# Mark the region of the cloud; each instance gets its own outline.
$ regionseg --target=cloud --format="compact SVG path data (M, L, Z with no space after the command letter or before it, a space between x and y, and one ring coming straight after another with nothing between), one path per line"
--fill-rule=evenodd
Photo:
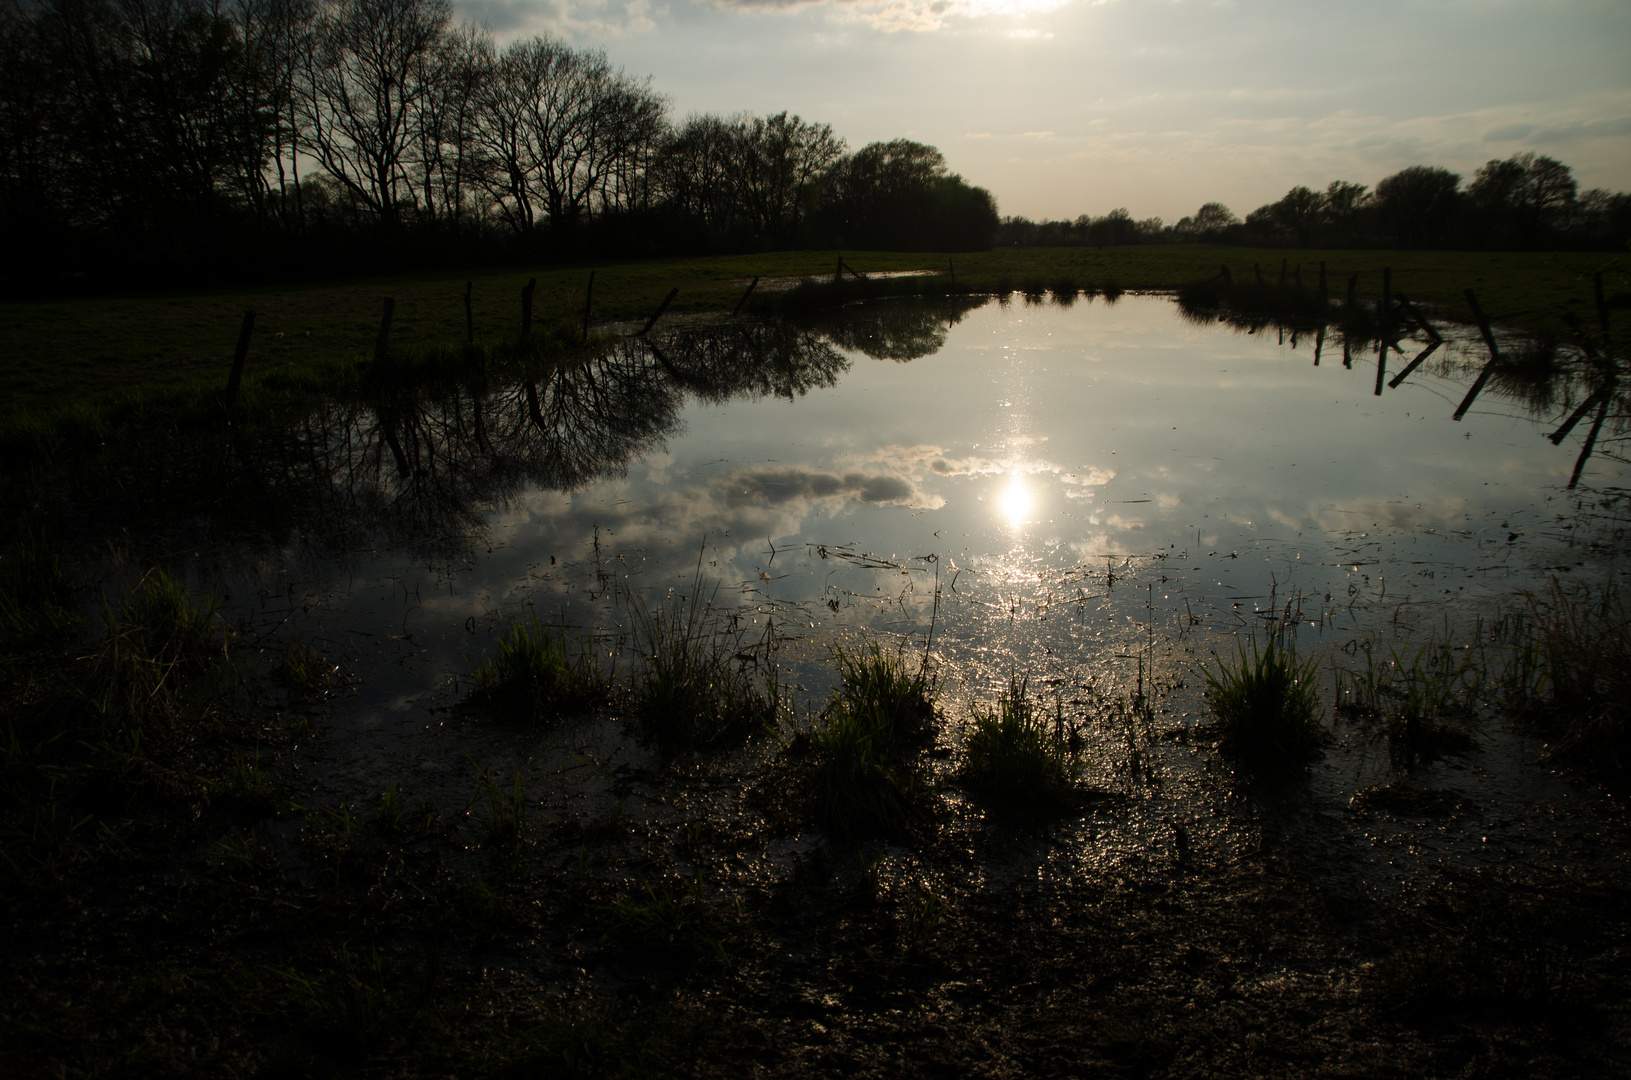
M895 474L852 471L843 474L793 467L779 469L742 471L732 476L726 483L726 504L734 507L744 505L771 506L820 500L848 500L876 504L896 504L934 509L944 505L944 499L926 496L904 477Z
M1535 130L1533 125L1517 123L1501 126L1487 131L1482 138L1486 142L1522 140Z
M1631 115L1594 120L1566 123L1538 131L1531 137L1535 143L1555 142L1578 138L1604 138L1631 135Z
M1059 473L1061 482L1072 485L1093 486L1102 486L1107 484L1117 475L1115 470L1093 466L1087 468L1084 472L1072 473Z
M815 11L836 22L858 22L883 31L934 31L944 28L954 21L968 21L997 16L1022 17L1050 12L1067 5L1071 0L711 0L714 8L729 12L783 13L806 9ZM1053 36L1039 30L1017 36Z
M458 7L466 19L490 27L501 42L537 33L550 33L566 38L594 43L607 39L650 32L656 28L656 18L667 14L667 6L654 7L649 0L462 0Z

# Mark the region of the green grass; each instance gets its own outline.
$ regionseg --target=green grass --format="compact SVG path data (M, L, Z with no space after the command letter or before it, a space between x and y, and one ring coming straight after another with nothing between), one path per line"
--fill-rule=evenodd
M872 734L885 754L895 755L908 748L931 740L936 730L935 700L937 689L926 659L913 667L900 653L886 653L878 642L870 642L853 653L838 646L833 656L840 673L840 683L835 692L834 711L856 718L867 718Z
M565 630L545 627L534 612L528 621L514 623L501 635L497 656L472 668L476 686L469 699L506 718L538 722L580 711L606 699L611 689L611 678L601 669L592 643L580 639L575 645L567 640Z
M1216 720L1220 751L1230 759L1253 770L1271 770L1298 766L1316 755L1325 740L1316 686L1318 662L1314 659L1302 660L1273 633L1261 649L1254 638L1249 652L1244 644L1237 644L1237 657L1232 665L1214 654L1216 669L1205 670L1209 706Z
M639 892L619 898L602 910L606 927L600 940L603 945L619 949L699 958L703 957L726 958L723 938L726 928L726 913L710 895L703 872L699 869L687 880L667 880L649 884Z
M1012 805L1043 809L1057 808L1069 802L1082 768L1082 743L1077 731L1058 716L1052 721L1037 709L1037 703L1028 695L1026 680L1013 674L993 709L973 708L973 722L965 737L962 779L969 788L982 795Z
M900 837L912 835L919 825L924 782L915 767L915 752L931 739L936 729L935 684L926 658L913 668L902 655L887 653L877 642L870 642L854 653L838 648L834 655L841 682L808 738L817 763L812 775L817 817L828 830L847 840L876 835Z
M76 608L77 587L55 545L43 532L33 529L0 552L0 651L19 653L66 644L81 632L83 620Z
M1392 647L1386 658L1378 662L1368 644L1364 649L1364 667L1337 667L1336 682L1339 711L1359 720L1380 721L1394 765L1405 768L1472 748L1479 698L1486 682L1482 658L1455 646L1448 632L1442 641L1429 641L1413 648Z
M288 688L292 696L309 701L320 699L327 691L330 679L338 668L310 644L302 641L293 641L286 645L273 671L274 677Z
M1521 674L1509 682L1509 704L1540 723L1552 738L1551 755L1586 771L1622 781L1631 765L1631 608L1622 589L1612 584L1595 589L1580 587L1568 589L1554 579L1548 594L1528 599L1532 639L1519 645L1522 655L1509 669Z
M512 346L520 331L520 288L536 276L535 321L550 334L578 324L590 271L595 271L593 320L644 320L673 286L681 290L667 317L731 311L752 277L830 277L837 253L804 251L722 257L418 274L285 286L0 303L0 399L11 405L0 413L0 450L13 455L129 438L222 414L224 385L243 310L258 312L244 387L245 410L357 383L369 369L384 296L396 299L390 347L400 366L461 356L465 349L464 283L473 281L475 341L492 355ZM1173 289L1217 275L1219 264L1230 264L1238 281L1250 278L1252 263L1275 267L1282 257L1302 266L1304 283L1312 288L1319 261L1326 261L1332 298L1344 295L1348 275L1358 273L1361 296L1379 294L1382 266L1392 267L1394 289L1440 309L1441 318L1467 319L1463 289L1473 288L1494 322L1566 337L1565 311L1593 321L1592 273L1603 270L1609 296L1631 290L1631 261L1615 254L1276 250L1177 245L1115 248L1024 248L944 256L924 253L853 253L846 259L862 271L945 270L955 261L957 289L978 292L1032 285L1038 290L1087 289L1108 296L1121 290ZM901 278L897 283L857 283L873 291L920 290L925 285ZM776 296L767 289L755 302L774 305Z
M637 710L645 733L667 750L721 748L737 744L754 732L775 729L781 709L781 691L774 669L762 680L755 680L738 657L742 652L740 636L715 615L702 586L700 564L688 596L670 593L654 608L636 593L628 598L639 665L633 675Z
M79 687L79 694L96 715L113 724L142 726L146 721L170 719L181 682L227 652L226 629L218 623L211 601L195 602L170 575L157 568L146 573L129 593L103 604L104 638L93 659L94 678Z

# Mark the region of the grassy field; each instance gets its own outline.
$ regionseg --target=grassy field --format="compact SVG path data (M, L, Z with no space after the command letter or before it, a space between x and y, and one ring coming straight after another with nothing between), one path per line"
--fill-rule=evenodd
M590 274L594 272L592 318L597 322L641 319L653 312L671 287L680 290L670 313L729 312L750 279L832 274L838 258L835 252L784 252L740 256L422 274L209 291L0 303L0 420L0 445L14 453L21 447L110 438L168 417L197 413L223 385L244 310L258 313L249 361L248 385L280 396L343 383L372 356L384 296L395 298L392 351L405 357L464 343L464 291L471 282L475 337L489 343L512 339L519 329L521 287L536 275L535 319L580 318ZM1333 297L1343 296L1349 274L1358 274L1361 295L1380 293L1382 267L1392 267L1394 288L1438 308L1448 320L1467 318L1463 289L1474 288L1493 322L1531 331L1562 332L1565 311L1595 321L1592 275L1602 271L1607 295L1622 298L1631 287L1631 258L1618 254L1266 250L1191 245L1166 247L1011 249L951 256L922 253L851 253L845 260L859 271L946 270L954 264L958 286L979 291L1069 280L1078 287L1167 290L1214 275L1224 263L1243 281L1258 264L1269 281L1279 278L1282 259L1302 270L1302 281L1311 289L1325 260Z

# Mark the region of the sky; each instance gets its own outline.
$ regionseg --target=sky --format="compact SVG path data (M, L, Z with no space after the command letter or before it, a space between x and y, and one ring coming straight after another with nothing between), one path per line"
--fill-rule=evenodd
M1443 165L1468 179L1483 162L1530 150L1572 165L1581 188L1631 189L1631 0L1430 0L1347 3L1280 0L462 0L461 15L489 26L501 41L542 33L606 52L612 61L668 97L676 120L692 112L789 112L830 125L852 148L903 136L941 148L952 170L995 194L1001 213L1041 219L1101 216L1115 207L1173 222L1210 200L1222 201L1241 216L1298 185L1322 188L1335 179L1369 184L1412 164Z

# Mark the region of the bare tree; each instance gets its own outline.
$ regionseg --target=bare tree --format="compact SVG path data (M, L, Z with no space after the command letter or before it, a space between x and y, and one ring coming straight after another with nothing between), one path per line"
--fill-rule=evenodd
M409 170L420 134L418 114L434 95L440 66L431 62L440 50L452 19L449 0L323 0L316 22L314 48L302 82L300 99L306 150L347 193L371 212L386 229L396 228L415 208L415 190Z

